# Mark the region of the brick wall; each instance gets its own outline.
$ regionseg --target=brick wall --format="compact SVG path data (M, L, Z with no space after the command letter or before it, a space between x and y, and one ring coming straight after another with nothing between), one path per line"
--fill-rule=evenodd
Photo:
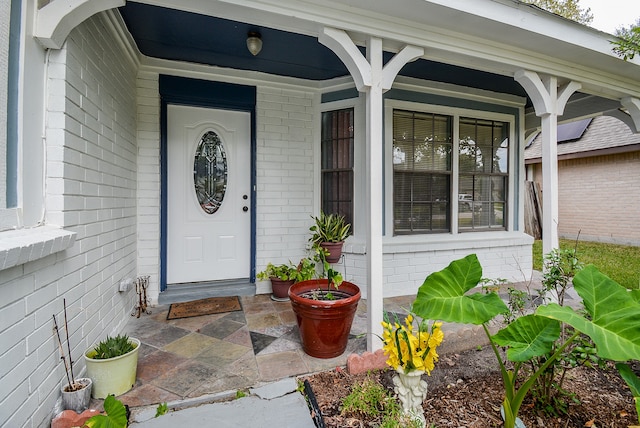
M532 256L531 245L534 239L522 233L512 232L493 232L489 234L473 233L463 234L465 239L454 240L448 235L440 239L429 237L429 242L411 245L385 245L383 260L384 267L383 274L384 297L415 295L427 276L432 273L441 270L454 260L462 258L473 253L477 254L483 269L483 277L495 279L502 278L510 282L528 281L532 274ZM343 264L335 266L345 274L347 279L361 286L363 295L366 299L366 260L363 254L351 253L347 252Z
M138 129L137 133L138 185L138 269L139 275L148 275L150 279L148 294L152 303L156 304L159 291L160 221L160 106L158 73L141 72L138 76L137 83L137 111Z
M580 239L636 245L640 245L640 228L638 224L640 219L640 152L628 153L562 161L559 164L559 235L574 240L580 231Z
M0 427L31 427L48 426L65 376L54 337L52 315L62 324L63 297L67 302L73 359L77 361L74 372L77 376L84 372L83 351L96 341L119 331L128 319L134 303L134 292L118 293L118 284L124 278L133 278L136 274L136 140L135 65L126 61L102 16L88 20L72 32L62 50L50 51L47 143L46 222L77 233L76 242L69 250L0 272L0 384Z
M640 180L640 152L626 153L559 161L558 167L559 189L559 235L564 238L575 239L580 231L580 240L607 242L629 245L640 245L640 229L638 225L640 218L640 188L637 184ZM541 164L536 164L534 170L534 180L541 183Z
M313 93L277 88L257 87L257 210L256 263L258 271L262 270L268 262L283 263L289 260L295 263L306 254L305 250L312 220L310 216L314 211L314 123L316 119ZM262 287L270 287L269 282L257 284L259 291L269 292Z

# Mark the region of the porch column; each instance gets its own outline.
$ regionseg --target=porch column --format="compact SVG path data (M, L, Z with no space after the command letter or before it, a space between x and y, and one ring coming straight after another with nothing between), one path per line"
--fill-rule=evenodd
M528 70L520 70L514 74L515 80L522 85L531 99L537 116L541 117L542 139L542 167L543 219L542 223L543 231L543 255L555 248L559 248L558 229L558 174L557 151L557 118L563 114L567 102L571 95L583 86L579 83L572 81L558 88L557 78L553 76L546 76L542 78L536 73Z
M383 251L382 242L383 220L383 152L384 148L383 133L383 93L390 89L397 74L406 63L414 60L423 55L424 49L407 45L383 67L382 58L383 49L381 38L368 37L366 59L345 31L332 28L324 28L319 37L319 42L331 49L345 64L354 80L357 90L366 94L366 207L365 211L367 216L366 233L367 301L367 350L371 352L381 348L383 309Z
M621 99L622 106L626 108L633 122L635 129L630 126L630 127L634 133L640 133L640 99L631 97L628 97Z

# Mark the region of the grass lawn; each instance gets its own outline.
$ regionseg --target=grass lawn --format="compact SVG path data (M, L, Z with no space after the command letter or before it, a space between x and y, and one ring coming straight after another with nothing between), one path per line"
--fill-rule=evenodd
M587 242L579 241L577 247L577 256L579 261L584 265L593 264L603 273L623 286L629 289L636 289L640 288L640 247L627 246L593 242ZM535 270L542 270L542 241L535 241L533 248L533 266ZM575 240L560 240L560 249L571 249L575 247Z

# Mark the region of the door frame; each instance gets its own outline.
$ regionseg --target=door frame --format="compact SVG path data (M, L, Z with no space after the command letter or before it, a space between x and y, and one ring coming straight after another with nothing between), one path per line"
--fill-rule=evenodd
M160 111L160 188L161 209L160 216L160 292L165 291L167 287L167 206L168 202L167 177L167 108L168 104L248 112L250 116L250 190L251 194L250 223L250 266L249 279L250 283L255 283L256 259L256 110L256 87L250 86L164 75L159 75Z

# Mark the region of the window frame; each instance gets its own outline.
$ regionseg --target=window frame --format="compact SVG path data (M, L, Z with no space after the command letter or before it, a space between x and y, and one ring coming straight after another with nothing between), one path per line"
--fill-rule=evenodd
M494 178L507 178L505 190L508 199L510 187L508 183L509 174L512 167L509 161L509 155L514 141L510 138L510 130L506 137L509 143L507 147L507 172L493 171L493 161L490 172L476 170L471 172L467 171L463 172L459 171L458 178L458 186L463 178L471 179L473 182L484 177L489 179L491 183L489 193L492 195L493 184ZM460 228L460 217L458 217L458 229L460 233L478 232L487 231L502 231L507 230L507 223L503 226L493 225L491 221L487 224L476 225L473 221L470 227ZM479 204L484 207L485 204L492 206L496 203L504 203L503 212L503 222L506 223L510 209L508 205L508 200L494 200L492 196L488 200L476 199L475 190L472 190L472 195L471 210L475 212L475 206ZM478 126L483 126L478 122L490 122L492 126L492 136L496 124L505 124L510 128L509 122L494 120L482 119L475 117L466 117L460 116L458 119L459 131L462 121L474 121L473 125L477 136ZM462 212L460 209L460 200L459 196L463 193L458 193L458 215ZM458 156L460 153L460 138L458 138ZM487 145L476 145L476 147L482 147ZM503 138L499 147L502 147Z
M362 191L365 187L366 172L365 157L365 119L364 96L360 93L358 97L320 103L320 119L316 121L317 131L317 142L314 157L316 159L315 166L316 173L315 196L315 212L319 213L322 205L322 153L321 148L322 114L326 112L353 108L354 132L354 142L353 187L353 220L351 230L352 235L349 240L355 238L364 239L363 228L366 219L364 218L365 196L364 192Z
M478 233L486 233L493 234L501 232L510 232L515 230L515 221L514 217L516 199L514 194L516 177L515 156L517 151L516 130L516 116L509 114L480 110L390 99L386 99L384 110L385 130L384 134L385 156L385 200L392 203L385 203L385 236L395 241L420 239L421 240L438 239L444 236L455 236L466 237ZM393 193L393 114L394 110L404 110L432 114L452 116L453 138L451 179L450 232L421 233L394 235L393 199ZM509 129L509 146L508 163L509 167L507 183L507 208L506 227L498 229L480 229L476 231L466 230L460 231L458 225L458 214L459 204L458 197L452 197L459 194L459 157L460 121L461 117L482 120L498 121L508 123Z
M451 226L451 212L447 208L444 228L434 228L433 213L435 206L441 205L450 206L452 171L453 129L453 117L449 115L419 112L414 110L407 110L394 108L391 126L395 136L395 123L396 113L410 119L412 126L412 137L408 142L412 151L413 165L402 171L396 168L396 164L392 161L393 169L392 173L394 193L393 194L392 205L396 211L396 203L408 204L412 207L417 206L427 207L432 212L429 218L429 227L425 228L421 232L413 231L413 222L409 221L409 229L401 231L396 231L396 220L394 215L393 235L413 235L449 233ZM416 155L416 148L415 133L417 120L422 121L429 117L434 124L438 118L445 119L447 126L446 140L433 141L431 145L448 146L450 152L446 160L446 169L436 169L432 168L420 169L415 169ZM425 201L420 201L413 196L415 185L422 180L414 180L418 176L433 181L439 178L444 179L448 193L448 198L443 201L429 199ZM395 190L397 188L395 179L397 174L404 175L403 184L409 182L411 197L407 200L397 200ZM423 114L422 118L416 117Z
M355 155L356 114L354 106L345 108L328 110L321 111L321 124L320 141L321 153L320 176L320 204L321 210L327 213L336 213L334 210L324 210L324 203L325 175L332 174L350 173L350 183L351 187L350 192L349 215L345 215L346 219L352 224L354 223L355 193L355 175L354 170L356 162ZM323 134L324 128L324 118L325 114L337 113L351 111L352 130L350 140L352 140L349 155L351 163L349 168L339 168L335 167L329 168L324 168L324 154L323 145L325 141L335 142L332 136L328 138L324 138ZM339 205L345 204L345 202L341 202L338 196L332 194L331 200ZM348 139L342 137L338 136L338 142ZM343 214L343 212L338 212L338 214Z
M17 160L18 92L20 66L19 68L20 59L22 20L22 6L19 0L11 0L8 4L8 9L2 12L8 14L9 24L7 28L7 39L2 54L5 58L6 69L2 73L6 78L6 92L2 98L6 108L0 120L5 124L4 132L0 140L0 161L4 164L3 173L0 178L3 182L0 188L2 192L0 196L0 232L21 227L20 214L18 209L17 192Z
M12 94L8 106L14 116L5 118L12 130L8 133L6 144L12 151L12 177L6 181L13 193L7 201L11 208L4 208L5 202L0 205L0 240L5 244L0 251L0 271L43 258L71 247L75 241L76 233L59 227L64 225L47 224L44 190L45 184L45 153L47 132L45 116L47 107L47 92L49 61L52 51L46 49L32 36L35 23L31 18L36 14L36 3L11 0L11 18L12 44L7 66L15 71L9 78L8 90ZM13 9L13 4L19 4L20 8ZM60 54L56 50L53 55ZM0 162L7 162L3 158Z

